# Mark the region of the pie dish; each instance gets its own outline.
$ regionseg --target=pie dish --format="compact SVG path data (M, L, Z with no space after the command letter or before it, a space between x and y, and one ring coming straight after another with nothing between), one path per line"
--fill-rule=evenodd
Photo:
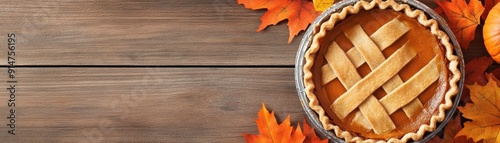
M461 61L461 52L456 50L457 44L451 42L449 33L442 31L438 22L434 19L428 17L425 12L400 1L389 0L385 1L379 0L365 1L361 0L325 16L327 18L312 25L314 30L310 31L311 37L309 45L303 56L305 60L302 69L303 74L302 79L308 107L317 113L320 123L325 130L332 131L335 136L348 142L406 142L410 140L417 141L422 139L425 133L434 131L439 123L443 122L447 116L446 112L456 105L451 99L459 93L461 87L461 71L457 68Z

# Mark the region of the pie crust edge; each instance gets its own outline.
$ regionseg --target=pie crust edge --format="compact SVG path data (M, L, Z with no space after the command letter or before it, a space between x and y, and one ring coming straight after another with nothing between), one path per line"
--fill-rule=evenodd
M412 10L410 6L406 4L401 4L393 0L389 0L385 1L381 0L373 0L370 2L360 0L353 5L344 7L341 12L332 13L327 21L314 26L314 34L310 48L306 51L305 56L306 62L303 67L305 88L306 95L309 100L309 107L315 111L319 115L319 119L325 130L333 130L336 136L343 139L348 142L406 142L410 139L417 140L421 140L425 132L429 132L434 131L438 122L442 122L445 118L445 111L451 109L453 105L452 97L453 97L457 94L459 89L457 84L461 76L461 72L457 67L459 63L459 57L453 54L453 47L447 34L439 29L439 26L437 21L433 19L428 19L424 12L420 10ZM390 8L396 11L402 12L409 17L416 19L422 25L430 29L431 33L436 36L445 49L445 56L448 61L449 59L448 69L452 74L448 81L450 86L448 90L445 94L445 102L439 105L439 111L438 115L433 115L430 120L430 124L422 124L416 132L406 133L402 138L392 138L386 141L381 140L365 139L361 137L352 135L350 132L342 130L339 126L329 123L329 118L320 104L314 93L315 86L313 82L313 76L311 70L314 63L316 53L317 53L320 47L320 42L325 35L327 30L332 30L336 22L345 19L348 14L355 14L362 10L369 10L375 8L376 5L380 9L385 9Z

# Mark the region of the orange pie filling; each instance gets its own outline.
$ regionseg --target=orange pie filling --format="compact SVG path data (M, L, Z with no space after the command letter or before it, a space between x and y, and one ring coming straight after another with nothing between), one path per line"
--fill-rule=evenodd
M348 131L355 136L361 136L365 138L386 140L392 138L400 138L410 132L416 132L422 124L429 124L431 117L439 113L438 106L444 102L444 96L449 87L450 71L446 68L449 63L445 56L446 51L440 43L437 37L426 27L419 23L416 19L408 17L405 13L395 11L391 9L372 9L370 10L362 10L355 14L348 15L345 19L338 21L332 29L326 31L326 35L321 40L320 47L316 54L311 69L312 77L315 89L313 91L330 120L344 131Z

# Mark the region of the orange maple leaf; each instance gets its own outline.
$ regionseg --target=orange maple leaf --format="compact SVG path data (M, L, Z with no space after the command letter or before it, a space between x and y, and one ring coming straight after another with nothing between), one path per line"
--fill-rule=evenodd
M498 3L500 2L500 0L484 0L484 8L485 8L484 12L481 17L484 21L485 20L489 12L493 7L494 6Z
M487 75L489 80L487 84L483 86L477 84L469 85L465 86L470 89L471 94L471 99L473 103L468 103L463 107L458 108L465 118L472 120L464 123L464 128L457 133L456 137L465 136L468 138L472 138L475 143L482 140L486 143L496 143L500 142L500 99L500 89L497 85L496 79L491 75Z
M304 141L304 143L328 143L328 139L321 140L316 134L314 130L314 128L310 127L307 122L305 118L303 121L304 133L306 137Z
M306 137L303 133L300 127L300 125L297 125L297 129L292 132L291 138L286 138L288 139L283 142L285 143L303 143Z
M261 9L267 9L268 11L260 18L262 22L257 31L261 31L270 25L275 25L279 22L288 19L289 35L288 43L290 43L295 35L296 35L301 31L307 28L308 25L313 22L316 17L321 14L314 9L313 2L308 0L237 0L238 4L243 4L247 8L254 10Z
M434 0L444 12L447 18L447 22L453 32L457 38L460 44L463 49L467 49L469 47L469 43L474 39L476 27L480 24L480 17L484 10L484 8L479 0L470 0L469 4L466 3L465 0L451 0L451 2L447 0Z
M259 131L260 135L248 134L243 134L244 138L245 138L247 143L295 143L295 142L299 143L303 142L306 137L305 136L300 129L300 127L295 131L290 124L290 119L289 115L281 124L278 124L273 112L269 113L262 102L262 109L258 113L259 118L256 119L257 126Z

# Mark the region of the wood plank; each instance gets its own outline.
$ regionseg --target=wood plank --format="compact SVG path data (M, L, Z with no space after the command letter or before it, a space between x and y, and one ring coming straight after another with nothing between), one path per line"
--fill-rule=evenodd
M155 0L141 1L125 0L120 2L103 0L89 1L72 1L64 0L42 1L20 0L22 1L2 1L0 15L0 45L6 45L6 34L12 32L17 34L18 40L17 56L19 65L286 65L293 65L295 56L301 36L297 37L291 44L287 44L288 34L286 23L271 27L259 33L255 32L260 24L259 19L265 11L254 11L245 9L243 5L238 5L235 0L211 0L207 1L191 0L173 0L163 1ZM5 59L6 54L0 54L0 60ZM5 61L0 63L5 66ZM1 48L2 52L7 48Z
M7 33L13 32L17 34L18 45L17 52L17 65L293 65L296 51L303 34L298 35L291 44L287 44L288 32L286 22L282 22L277 26L272 26L262 32L255 32L260 23L259 19L265 11L254 11L245 9L243 5L239 5L233 0L223 0L201 1L194 0L144 1L128 1L114 2L101 0L95 1L75 1L57 0L48 2L44 1L5 1L1 2L0 23L0 45L6 46ZM478 33L470 48L465 55L466 60L486 54L482 40L482 34ZM0 54L0 65L6 65L6 54ZM436 7L435 3L431 0L421 1L431 7ZM7 48L0 48L0 53L6 53Z
M292 123L296 124L302 121L305 115L298 98L295 87L292 68L17 68L15 108L16 112L16 136L7 134L9 110L7 106L9 90L5 78L0 84L2 88L0 96L0 126L0 137L3 142L115 142L245 142L240 133L258 133L255 121L262 102L266 104L268 109L276 111L276 115L281 122L287 115L291 115ZM6 68L1 68L0 75L6 75Z

